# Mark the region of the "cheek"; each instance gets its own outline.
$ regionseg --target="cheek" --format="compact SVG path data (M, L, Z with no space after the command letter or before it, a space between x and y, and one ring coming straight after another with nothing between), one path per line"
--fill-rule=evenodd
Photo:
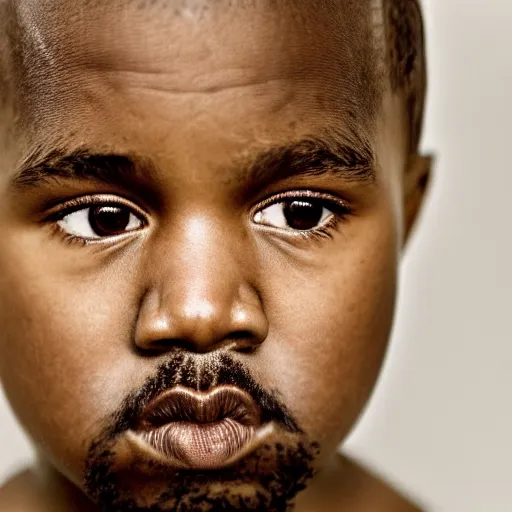
M359 234L337 235L331 249L320 252L317 261L301 268L280 272L286 279L276 278L274 295L281 298L272 304L271 333L263 350L261 366L262 378L283 394L285 400L305 431L328 448L333 448L345 437L363 408L375 383L384 355L393 319L395 301L397 258L395 225L391 213L359 221Z
M138 356L129 349L143 288L138 280L144 272L132 250L108 263L95 257L84 258L80 249L65 251L43 247L37 237L9 235L8 227L0 225L4 233L0 246L0 326L0 374L8 397L18 417L34 441L58 468L77 484L89 442L98 435L106 419L128 393L143 383L136 380L150 374L154 363ZM332 241L325 241L315 250L307 249L292 256L269 245L261 250L261 295L270 326L269 335L258 354L248 362L263 385L280 391L282 397L303 428L326 447L337 444L354 423L374 384L382 359L392 320L395 290L396 242L391 216L380 213L369 218L356 220Z
M117 265L115 269L100 272L90 267L85 273L68 271L76 262L53 257L51 250L41 251L33 240L4 237L0 247L0 326L0 374L7 396L21 423L35 442L63 472L77 474L88 440L97 434L105 418L135 385L130 379L130 375L136 375L135 359L127 349L130 342L130 326L136 315L130 300L134 295L135 283L128 280L130 275Z

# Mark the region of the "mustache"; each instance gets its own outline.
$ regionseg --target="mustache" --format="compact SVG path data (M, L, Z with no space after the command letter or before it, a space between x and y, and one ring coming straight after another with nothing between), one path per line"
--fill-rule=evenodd
M200 356L180 349L169 354L142 386L128 395L110 419L109 425L91 442L85 463L84 486L92 500L105 512L128 512L192 510L236 510L282 512L288 511L296 495L306 487L306 483L314 474L313 460L318 456L320 445L312 441L299 426L281 399L278 392L264 389L251 374L247 366L227 352L218 352ZM202 392L214 390L218 386L234 386L249 395L258 406L262 424L272 422L278 427L279 437L263 445L233 466L214 471L169 471L169 467L149 466L116 468L116 441L126 431L134 429L150 402L176 385ZM243 496L237 488L247 485L254 486L255 493L253 497ZM154 495L142 500L145 490L154 488Z
M105 438L113 439L122 433L135 427L143 411L150 402L165 391L177 386L187 387L199 391L208 391L217 386L224 385L230 385L235 386L249 394L260 408L262 423L273 422L281 426L285 431L295 434L303 434L302 430L279 396L276 391L267 391L255 380L246 366L228 353L215 354L215 356L199 356L179 350L169 356L146 381L140 388L132 392L123 400L122 404L114 414Z

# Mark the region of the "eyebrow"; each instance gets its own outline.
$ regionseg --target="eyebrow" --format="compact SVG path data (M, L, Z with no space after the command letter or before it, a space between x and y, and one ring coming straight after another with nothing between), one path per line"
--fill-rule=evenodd
M149 159L137 154L119 154L107 152L100 152L84 147L68 152L62 149L56 148L46 153L36 151L30 155L21 163L13 174L9 184L11 189L21 191L45 185L53 181L69 180L80 181L95 181L109 185L121 185L141 181L143 174L148 175L156 174L153 162Z
M361 143L356 146L342 143L335 138L328 137L311 137L287 145L270 147L257 152L251 151L236 159L230 170L238 175L240 180L251 186L260 186L295 176L315 176L328 174L347 181L371 184L376 179L374 157L368 145ZM108 185L121 186L146 184L152 180L158 182L158 167L152 159L135 153L121 154L95 151L89 148L81 148L68 152L58 148L44 154L35 152L19 165L8 184L13 191L21 191L45 185L54 180L94 181Z
M337 136L327 135L310 137L288 145L272 147L258 153L254 157L250 152L247 157L236 163L236 167L247 169L250 183L264 184L285 179L294 176L300 176L307 177L311 176L328 175L347 181L369 184L376 182L376 170L375 159L369 144L359 139L357 143L353 144L342 143Z

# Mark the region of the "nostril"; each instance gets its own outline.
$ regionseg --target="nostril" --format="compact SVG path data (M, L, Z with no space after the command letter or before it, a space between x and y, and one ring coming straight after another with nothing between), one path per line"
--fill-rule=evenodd
M136 344L137 353L147 356L156 356L173 351L190 351L191 347L189 342L187 340L177 339L163 338L152 340L150 343L143 346Z
M260 342L255 334L249 331L245 330L241 330L239 331L235 331L229 334L225 339L223 345L227 346L231 345L233 350L242 353L251 353L255 351L260 346Z
M257 350L258 346L259 345L254 345L250 346L246 346L237 348L237 351L243 354L249 354L253 353Z
M155 340L143 347L137 345L137 349L142 354L149 356L156 356L173 351L196 352L208 352L220 349L231 350L245 354L253 353L259 347L260 343L255 335L249 331L237 331L230 334L220 341L209 343L206 350L198 350L198 345L194 342L186 339L160 338Z
M254 337L253 333L247 330L237 330L239 331L234 331L227 336L226 339L235 339L233 340L246 339L252 338Z

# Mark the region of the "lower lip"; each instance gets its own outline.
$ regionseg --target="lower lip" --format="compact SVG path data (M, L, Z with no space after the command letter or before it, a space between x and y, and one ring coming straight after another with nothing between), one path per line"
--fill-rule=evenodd
M224 467L247 451L248 447L254 439L257 433L255 427L243 425L231 419L227 418L217 422L208 423L172 422L159 428L144 432L132 433L135 437L139 448L149 448L150 454L156 455L162 462L166 462L185 469L206 470Z

